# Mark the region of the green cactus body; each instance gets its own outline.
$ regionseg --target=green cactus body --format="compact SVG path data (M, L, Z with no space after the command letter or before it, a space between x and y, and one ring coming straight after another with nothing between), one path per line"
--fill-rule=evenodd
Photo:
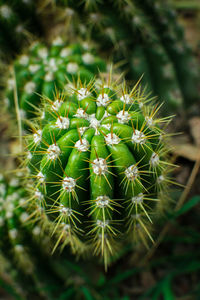
M13 73L10 74L10 77L7 82L7 89L5 96L12 107L14 100L14 93L15 79L16 78L17 93L19 101L19 107L22 113L22 118L26 116L29 117L33 116L35 111L37 111L37 107L40 102L40 95L46 96L48 98L52 98L61 89L63 90L68 80L76 80L79 78L84 82L89 82L92 77L100 71L106 71L106 63L100 58L93 53L94 51L88 48L88 44L84 43L71 44L71 45L64 43L62 39L58 37L53 41L52 45L48 48L41 43L34 43L30 48L27 54L21 55L15 62L14 70L15 72L15 78L13 77Z
M37 207L28 205L27 191L20 185L23 178L22 174L11 177L10 181L0 174L0 247L3 260L1 258L1 269L5 268L4 273L8 272L14 282L13 286L21 287L23 292L23 299L31 299L35 292L37 299L40 299L41 294L40 290L43 289L50 284L56 284L59 289L62 290L63 283L61 280L62 276L51 267L51 253L52 245L49 237L44 234L44 228L39 220L35 223L30 220L33 216L42 218L42 210L40 207L40 212L37 211ZM50 298L53 296L54 292L47 289L47 293ZM54 258L54 265L60 262ZM5 265L9 262L9 266Z
M185 101L184 103L186 107L193 101L197 100L198 96L197 79L199 74L195 65L195 59L192 55L192 51L191 50L186 43L184 39L184 34L183 30L181 26L177 24L176 19L176 15L174 11L170 8L168 3L164 3L161 1L144 0L146 1L135 1L139 3L138 4L150 18L151 22L156 30L159 38L167 53L174 67L179 84L181 92Z
M27 225L26 221L28 220L29 216L28 212L26 211L27 205L27 192L23 188L19 186L19 178L15 177L7 183L5 179L1 177L0 187L1 191L0 225L1 229L1 249L6 250L4 249L9 248L15 262L22 270L28 274L32 273L34 270L34 266L32 260L27 252L25 245L25 237L28 231L31 232L40 234L43 230L37 225ZM38 229L38 228L40 228L40 233Z
M36 33L40 35L42 31L41 27L39 25L39 18L36 12L36 6L34 1L27 1L27 2L20 0L8 1L10 0L1 0L0 3L0 49L1 55L7 62L11 55L12 56L19 52L22 47L25 43L29 39L31 35Z
M107 54L111 53L115 62L121 60L126 62L121 68L126 71L126 79L137 81L140 76L144 74L144 81L152 92L161 99L164 97L167 107L167 111L177 109L188 103L188 99L198 99L197 82L197 71L192 54L183 38L183 29L177 24L175 15L168 4L164 4L159 1L115 1L86 1L81 2L67 1L68 2L58 1L61 5L67 5L77 13L81 21L91 33L91 38L97 42L101 41L100 49Z
M60 100L59 110L55 110L55 101L50 104L46 103L42 121L36 122L33 134L28 137L28 152L26 161L30 171L30 177L35 186L35 191L39 192L40 197L33 196L33 202L39 205L44 205L47 217L54 225L54 230L58 238L57 246L61 240L63 246L70 244L73 250L78 253L92 247L96 254L102 254L106 264L113 248L117 247L138 237L137 231L142 236L146 234L150 237L152 215L158 214L156 202L160 199L160 192L165 180L164 176L167 166L166 151L162 137L163 133L158 124L161 120L154 118L157 110L144 103L148 102L141 90L135 87L129 94L126 87L122 86L117 88L109 82L105 85L99 86L78 84L73 93Z

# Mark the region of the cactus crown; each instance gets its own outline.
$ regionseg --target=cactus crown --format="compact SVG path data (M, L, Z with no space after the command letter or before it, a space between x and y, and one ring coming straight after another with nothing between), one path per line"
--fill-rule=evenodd
M151 238L150 227L153 217L157 215L158 207L157 202L160 198L167 181L166 176L168 165L164 140L164 134L159 125L160 121L165 123L166 119L155 119L158 108L150 105L149 100L141 88L136 86L129 92L125 84L119 85L112 83L109 76L108 83L97 84L93 80L88 84L83 84L79 81L64 98L62 94L53 101L49 100L44 100L43 118L36 121L33 127L33 133L27 137L28 145L26 164L29 169L29 180L34 188L30 203L40 209L37 218L45 219L46 227L50 227L58 238L55 247L61 242L63 247L69 243L74 252L80 252L92 247L96 254L102 254L106 265L110 254L114 254L115 247L120 246L126 241L137 241L139 236L145 241L145 234Z

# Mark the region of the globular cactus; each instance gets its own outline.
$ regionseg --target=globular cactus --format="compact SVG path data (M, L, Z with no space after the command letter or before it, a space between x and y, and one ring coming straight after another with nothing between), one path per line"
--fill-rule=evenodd
M175 14L168 3L159 0L153 1L146 0L141 2L136 0L132 1L125 1L121 0L113 2L114 1L63 1L55 1L61 5L66 6L74 12L71 18L75 22L74 27L77 27L77 19L81 22L80 33L84 23L86 36L90 33L92 39L99 43L101 51L111 54L115 62L122 61L126 62L122 67L122 71L126 70L126 79L136 81L144 74L143 82L148 85L148 89L161 99L165 99L166 105L165 115L171 110L182 108L198 98L197 80L198 76L191 50L189 48L185 40L182 28L178 25Z
M166 195L166 186L169 181L168 177L169 167L167 156L168 149L165 145L165 132L158 126L168 120L156 118L158 107L152 105L146 97L141 88L136 86L129 91L125 84L118 85L112 82L110 74L108 82L83 84L79 81L75 86L68 90L68 95L56 99L51 102L44 102L43 119L37 119L33 126L33 134L27 137L26 165L29 169L28 180L32 186L31 201L32 205L43 207L47 218L44 222L44 227L50 228L57 238L55 249L60 243L62 248L69 244L74 252L80 254L92 249L96 255L103 256L106 266L110 257L114 256L125 243L137 244L138 240L142 240L145 244L147 235L152 241L151 232L152 220L158 216Z
M36 5L35 1L29 0L30 1L16 0L1 0L0 3L0 57L2 57L6 60L15 55L21 50L22 46L26 44L34 34L41 35L42 31L42 28L40 23L40 19L37 13L36 9Z
M18 100L18 105L21 112L21 118L31 118L37 110L37 107L41 100L41 95L51 98L61 89L63 90L67 84L67 80L70 80L80 78L82 81L89 82L91 78L100 71L106 71L106 65L105 61L96 55L94 50L89 47L88 43L84 42L69 44L63 41L62 37L57 37L48 48L40 42L36 42L28 49L27 53L18 57L14 64L14 70L12 66L6 84L6 90L4 94L5 101L10 110Z
M36 222L32 223L32 216L37 214L36 208L32 209L32 206L28 205L28 195L22 184L24 176L23 173L17 173L8 179L0 173L0 258L1 262L0 271L0 278L3 272L3 277L9 278L9 290L14 289L13 295L18 299L55 299L62 291L64 286L66 286L66 277L64 278L63 273L57 270L60 268L60 261L66 262L64 257L61 259L57 257L52 258L51 251L53 246L49 237L45 234L45 230L40 220ZM65 253L67 258L73 260L69 253ZM56 286L54 290L49 289L49 285ZM66 267L65 275L69 273Z
M8 257L12 256L12 260L14 264L18 266L24 273L29 274L34 272L33 256L31 259L28 249L27 240L30 244L34 242L39 245L39 239L42 235L43 231L42 227L39 222L37 223L28 222L29 219L31 219L31 214L36 212L31 211L29 206L28 210L28 201L27 192L20 183L23 179L23 175L21 174L14 176L8 181L0 174L0 219L0 232L1 240L0 247L3 252L7 251L6 253ZM46 246L48 243L47 238L46 241ZM39 246L42 247L42 244Z

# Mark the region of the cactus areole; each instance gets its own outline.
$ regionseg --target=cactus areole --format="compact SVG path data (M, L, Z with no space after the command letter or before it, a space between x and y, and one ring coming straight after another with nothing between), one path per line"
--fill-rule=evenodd
M27 142L26 164L29 170L29 178L33 192L30 202L37 207L41 207L41 221L43 215L47 216L45 223L48 227L48 221L57 239L55 248L60 244L64 246L69 245L76 254L92 248L95 254L103 257L106 265L116 250L127 242L135 243L140 239L145 240L145 236L151 239L151 227L152 219L159 213L158 202L162 202L168 164L166 156L165 135L158 124L166 121L156 117L158 108L152 105L138 85L129 91L125 85L110 84L110 77L107 83L98 84L94 81L89 84L83 84L79 81L65 96L61 95L55 100L44 100L44 106L41 112L42 117L36 120L33 127L33 133L27 137Z

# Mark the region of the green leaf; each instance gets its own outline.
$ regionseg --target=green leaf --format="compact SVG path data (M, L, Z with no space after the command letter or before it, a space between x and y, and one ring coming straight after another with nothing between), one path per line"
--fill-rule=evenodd
M163 285L163 292L164 300L175 300L175 295L173 293L171 286L171 280L168 278L170 277L166 278L166 280L164 280Z
M118 274L112 279L108 282L109 286L111 284L115 284L120 282L124 280L137 273L140 269L138 268L133 268L135 269L128 270L124 272L121 272Z
M68 290L61 294L58 300L63 300L72 299L72 295L73 296L75 291L73 287L69 288Z
M82 288L81 288L83 293L85 297L85 300L94 300L94 299L90 292L87 288L83 286Z

